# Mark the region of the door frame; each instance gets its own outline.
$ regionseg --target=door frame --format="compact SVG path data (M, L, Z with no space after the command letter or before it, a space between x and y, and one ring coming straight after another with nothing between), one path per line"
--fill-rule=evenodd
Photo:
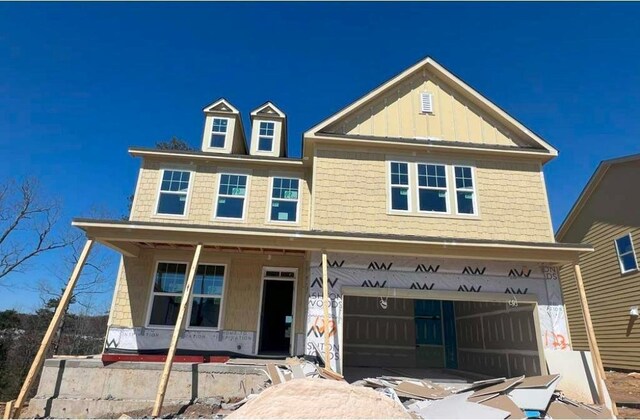
M261 274L260 288L258 314L257 315L256 340L254 354L258 355L260 346L262 313L263 309L264 289L265 280L276 281L288 281L293 282L292 299L292 318L291 333L289 347L289 355L292 356L294 351L296 324L296 307L298 268L290 267L283 267L263 266ZM294 272L294 278L283 278L267 277L265 273L269 271Z

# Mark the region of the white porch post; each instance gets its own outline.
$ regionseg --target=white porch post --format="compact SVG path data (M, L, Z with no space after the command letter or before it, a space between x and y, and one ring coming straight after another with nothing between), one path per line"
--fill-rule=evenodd
M178 341L180 336L184 332L185 316L191 298L193 285L202 248L202 244L197 244L192 262L183 292L179 311L167 355L163 372L159 383L155 402L152 414L153 417L157 417L160 415L172 366L173 360L175 356Z

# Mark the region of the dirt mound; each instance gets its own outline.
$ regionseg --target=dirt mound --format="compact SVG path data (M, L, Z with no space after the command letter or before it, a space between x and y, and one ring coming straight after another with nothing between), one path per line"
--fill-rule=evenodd
M354 386L344 382L320 379L294 379L269 388L250 401L226 418L232 419L249 418L299 418L303 419L318 418L384 418L407 419L412 418L399 404L381 393L368 388Z

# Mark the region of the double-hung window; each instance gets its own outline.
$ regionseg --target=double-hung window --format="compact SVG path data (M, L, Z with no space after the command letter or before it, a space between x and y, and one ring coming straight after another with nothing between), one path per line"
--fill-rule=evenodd
M229 120L225 118L214 118L212 122L212 129L210 143L210 147L217 148L224 148L228 127Z
M437 164L417 164L418 180L418 195L419 211L424 212L448 213L448 208L447 185L446 169L445 165Z
M390 162L390 170L391 208L392 210L409 211L409 178L408 163L398 162Z
M271 203L270 220L282 222L297 222L297 218L299 202L299 180L294 178L290 178L274 177L271 198Z
M247 182L248 176L239 174L220 174L218 193L215 214L215 218L243 219L246 196Z
M225 267L221 265L199 265L196 272L190 305L189 322L189 327L200 327L217 328L219 324L224 282ZM149 325L171 326L176 323L186 277L187 263L177 263L159 262L157 268L154 283L153 294L149 319Z
M475 214L475 196L473 176L473 172L471 167L463 166L454 166L454 170L456 191L456 210L458 214Z
M221 306L223 294L224 278L225 267L221 265L199 265L197 269L196 276L194 280L191 314L189 325L192 327L201 327L216 328L219 326Z
M161 182L157 208L155 213L165 215L176 215L180 216L185 214L187 200L191 173L189 171L169 170L164 170L162 174L162 182Z
M260 122L259 128L258 145L258 151L272 151L273 147L275 127L275 122L266 122L262 121L264 122Z
M637 261L633 244L631 234L628 234L624 236L615 240L615 245L621 271L623 274L638 269Z

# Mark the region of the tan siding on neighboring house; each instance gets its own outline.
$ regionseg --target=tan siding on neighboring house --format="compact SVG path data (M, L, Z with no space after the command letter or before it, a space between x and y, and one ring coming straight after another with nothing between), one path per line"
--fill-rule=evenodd
M200 264L227 264L228 269L223 300L223 314L221 319L224 330L245 331L255 332L257 327L263 267L298 268L298 276L296 287L296 333L304 332L306 300L306 280L304 266L305 261L304 256L272 255L270 260L267 254L247 254L220 252L205 250L201 256ZM116 294L111 325L123 327L142 327L146 325L152 283L157 261L190 262L193 256L192 252L180 250L143 250L138 258L124 258L124 267Z
M465 158L453 155L386 155L381 151L360 152L348 150L326 150L317 151L314 185L315 190L313 227L318 230L384 234L416 235L497 240L552 242L553 238L549 228L550 222L539 164L520 161L505 161ZM439 162L454 164L471 164L476 166L477 189L479 208L479 217L472 218L455 216L441 217L437 216L388 214L387 173L387 159L398 160L430 162L437 158Z
M427 72L420 72L397 84L352 113L330 125L326 131L334 133L383 137L408 138L432 138L453 141L495 145L521 146L527 143L507 130L505 126L490 118L476 106L438 78ZM421 112L420 95L423 91L433 94L433 114L425 114Z
M630 307L640 305L640 273L637 271L625 274L621 274L614 243L615 239L631 232L636 252L640 251L640 200L636 194L630 192L629 186L637 185L640 180L640 172L637 161L633 163L615 165L610 168L563 238L564 242L581 242L590 244L595 248L595 252L582 256L580 262L584 284L593 324L604 365L611 368L640 369L640 357L637 352L640 347L640 323L636 320L633 324L629 313ZM588 349L588 346L581 309L579 304L572 265L561 268L561 280L569 322L572 343L575 349Z
M300 230L308 227L310 201L310 194L304 170L299 168L268 168L263 165L256 165L244 164L234 166L226 163L218 165L207 164L189 165L146 159L141 170L136 197L130 220L135 221L149 221L171 223L186 223L208 225L257 227L276 226L288 229ZM233 171L250 173L249 184L244 221L222 221L213 219L214 208L218 184L218 172L235 172ZM187 217L176 217L155 215L161 175L163 168L185 169L194 171L187 207ZM300 219L298 224L271 223L267 221L267 212L269 204L270 190L270 181L269 177L275 175L300 177L301 208L299 213Z

